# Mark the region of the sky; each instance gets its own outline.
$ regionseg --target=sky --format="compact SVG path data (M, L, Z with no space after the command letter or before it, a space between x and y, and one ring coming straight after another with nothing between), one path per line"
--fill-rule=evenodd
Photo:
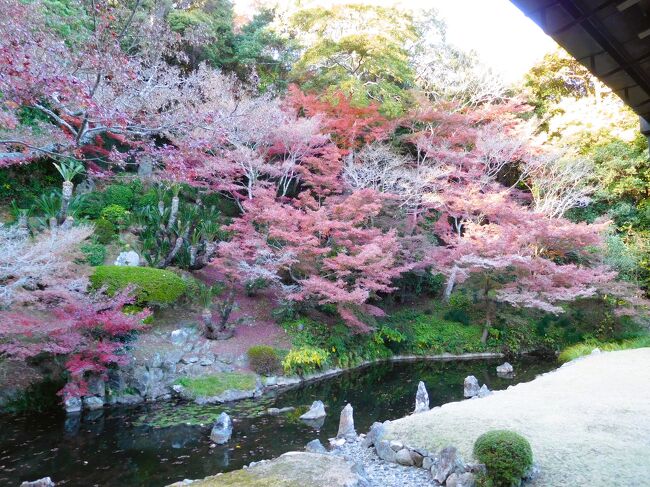
M546 53L555 49L557 44L508 0L410 0L402 3L420 7L428 5L437 9L447 24L449 41L457 46L467 50L473 49L478 53L483 62L502 74L507 81L516 81Z
M365 3L386 6L400 6L410 9L425 9L436 8L447 24L449 41L457 46L466 50L475 50L484 63L503 76L507 82L515 82L546 53L553 50L556 45L535 23L526 17L508 0L312 0L302 0L302 4L330 5L336 3ZM234 0L235 8L238 13L250 14L252 7L258 0Z

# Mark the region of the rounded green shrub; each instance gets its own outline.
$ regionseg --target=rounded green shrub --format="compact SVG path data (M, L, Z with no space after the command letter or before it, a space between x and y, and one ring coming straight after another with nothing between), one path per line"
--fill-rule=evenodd
M93 288L99 289L105 286L107 293L112 294L133 285L137 305L167 305L175 302L187 292L187 282L173 272L160 269L145 267L113 266L98 266L90 279Z
M259 345L249 348L247 353L249 364L252 370L259 374L267 376L277 374L281 369L281 361L275 349L269 346L263 345Z
M121 226L126 224L129 218L130 212L120 205L112 204L102 209L101 214L101 218L110 222L117 226Z
M97 243L87 243L89 244L81 245L80 249L84 255L86 263L93 267L102 265L104 263L106 256L106 248L104 245Z
M506 430L494 430L485 433L476 440L473 451L477 460L486 466L488 479L494 487L510 487L514 485L519 485L520 481L533 462L533 454L530 444L527 439L515 432Z
M94 234L98 242L105 245L110 243L115 237L117 233L117 229L115 225L111 222L105 219L98 219L94 224L95 227Z
M130 209L134 203L135 195L133 190L130 186L123 184L113 184L108 186L107 186L104 192L106 204L109 205L118 205L126 209Z

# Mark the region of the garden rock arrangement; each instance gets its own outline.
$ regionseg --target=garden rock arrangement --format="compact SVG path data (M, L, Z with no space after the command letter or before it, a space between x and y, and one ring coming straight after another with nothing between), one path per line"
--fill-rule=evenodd
M417 467L429 473L427 477L427 484L436 483L432 485L460 486L473 487L476 481L476 475L484 470L483 465L473 464L466 464L460 456L456 448L450 446L444 448L438 453L419 448L406 445L401 441L385 439L387 422L383 423L375 423L366 437L360 444L360 448L368 448L374 446L378 458L387 462L409 467Z

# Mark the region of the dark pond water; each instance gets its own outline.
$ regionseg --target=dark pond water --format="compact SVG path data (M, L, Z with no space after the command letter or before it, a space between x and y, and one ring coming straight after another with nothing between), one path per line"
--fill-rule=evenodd
M537 375L555 368L555 363L529 359L513 361L517 375L511 380L497 378L495 371L496 361L384 363L349 372L333 378L256 400L240 402L228 407L175 403L154 404L124 409L110 409L86 414L80 418L68 418L57 412L30 415L0 416L0 486L19 485L21 481L51 476L58 486L147 486L158 487L186 478L197 478L239 468L253 461L274 457L291 450L301 449L310 440L319 437L324 444L337 432L339 412L348 401L353 405L357 432L366 432L374 421L399 418L412 412L418 380L425 380L432 406L462 399L462 382L471 373L493 390L503 389L514 383L532 380ZM304 424L297 418L305 409L280 416L269 416L264 413L268 407L305 406L318 399L326 403L328 415L320 431ZM209 433L211 422L224 409L233 416L235 432L227 446L211 448Z

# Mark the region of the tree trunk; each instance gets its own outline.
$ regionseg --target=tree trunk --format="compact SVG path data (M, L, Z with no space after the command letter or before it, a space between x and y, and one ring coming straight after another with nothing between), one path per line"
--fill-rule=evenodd
M175 195L172 199L171 206L170 215L167 227L168 230L171 230L174 226L176 222L178 214L179 206L179 197Z
M60 213L58 218L58 222L61 223L66 220L69 205L72 195L74 186L71 181L64 181L62 184L62 197Z
M458 266L454 265L451 272L446 285L443 297L444 297L444 301L448 301L453 290L457 278L457 274L459 269Z
M183 244L184 240L184 236L179 236L176 240L174 246L166 258L162 262L158 264L158 268L164 269L170 265L180 250Z

